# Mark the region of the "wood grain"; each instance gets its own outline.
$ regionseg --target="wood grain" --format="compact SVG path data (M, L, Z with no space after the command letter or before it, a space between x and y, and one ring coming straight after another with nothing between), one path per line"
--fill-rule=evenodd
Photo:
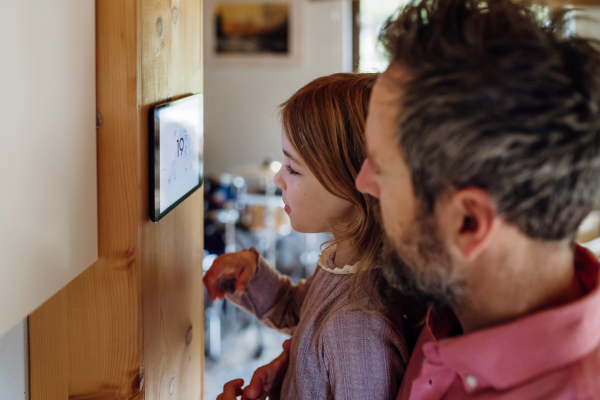
M168 98L201 91L202 80L201 47L201 2L192 0L157 1L153 0L97 0L96 4L97 54L97 107L103 118L103 124L98 130L98 176L99 260L30 316L31 376L32 400L137 399L201 399L203 370L202 237L202 189L194 194L157 224L151 223L148 216L147 115L150 105L164 101ZM162 18L162 31L159 38L157 30L157 18Z
M30 359L30 393L31 399L46 399L51 400L68 398L68 341L65 333L67 329L67 313L68 299L67 294L64 290L59 292L32 314L29 321Z
M123 1L96 1L97 108L104 120L97 133L99 260L70 283L48 302L30 316L32 400L67 399L139 399L140 345L140 300L141 292L138 260L138 229L137 140L138 120L136 34L137 5L135 0Z
M140 255L142 266L144 341L144 395L147 400L170 399L200 399L202 386L203 330L202 280L203 201L202 190L199 190L156 224L148 220L148 204L141 208L140 220L142 220L140 248L145 249ZM201 2L193 0L157 0L143 4L141 17L142 69L142 115L147 115L150 106L189 94L201 92L202 75L201 62ZM147 165L145 147L147 138L145 125L140 131L140 165ZM147 192L147 168L139 168L143 194Z
M99 249L100 255L98 263L67 287L69 296L69 361L69 399L110 398L136 398L139 393L140 326L139 315L141 290L139 282L138 241L138 222L136 218L139 206L137 186L137 131L138 127L137 106L137 34L136 30L137 6L135 1L97 1L97 107L103 118L103 124L98 130Z

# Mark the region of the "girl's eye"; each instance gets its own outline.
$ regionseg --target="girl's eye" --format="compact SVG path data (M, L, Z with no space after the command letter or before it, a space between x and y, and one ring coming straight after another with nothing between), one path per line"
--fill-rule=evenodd
M293 169L290 165L286 165L286 168L288 172L292 175L298 175L299 173Z

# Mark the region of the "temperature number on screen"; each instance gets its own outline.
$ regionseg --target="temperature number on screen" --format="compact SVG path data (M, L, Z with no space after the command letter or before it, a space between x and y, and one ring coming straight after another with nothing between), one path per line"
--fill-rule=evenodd
M179 138L181 139L177 139L177 158L178 158L184 155L185 151L185 142L184 138Z

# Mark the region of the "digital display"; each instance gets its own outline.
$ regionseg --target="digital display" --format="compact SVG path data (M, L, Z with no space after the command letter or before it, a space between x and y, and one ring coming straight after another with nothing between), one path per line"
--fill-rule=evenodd
M197 94L180 100L159 105L155 107L153 112L151 132L153 145L151 151L151 156L153 160L151 167L152 174L151 181L152 192L151 197L151 219L156 222L202 185L203 168L203 113L202 94Z

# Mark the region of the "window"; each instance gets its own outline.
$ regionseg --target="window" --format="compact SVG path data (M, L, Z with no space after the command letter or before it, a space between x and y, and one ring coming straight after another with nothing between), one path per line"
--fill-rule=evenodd
M388 65L388 61L378 41L379 31L387 19L401 6L406 4L407 0L360 0L359 10L355 10L355 21L360 21L358 40L358 72L383 72Z

